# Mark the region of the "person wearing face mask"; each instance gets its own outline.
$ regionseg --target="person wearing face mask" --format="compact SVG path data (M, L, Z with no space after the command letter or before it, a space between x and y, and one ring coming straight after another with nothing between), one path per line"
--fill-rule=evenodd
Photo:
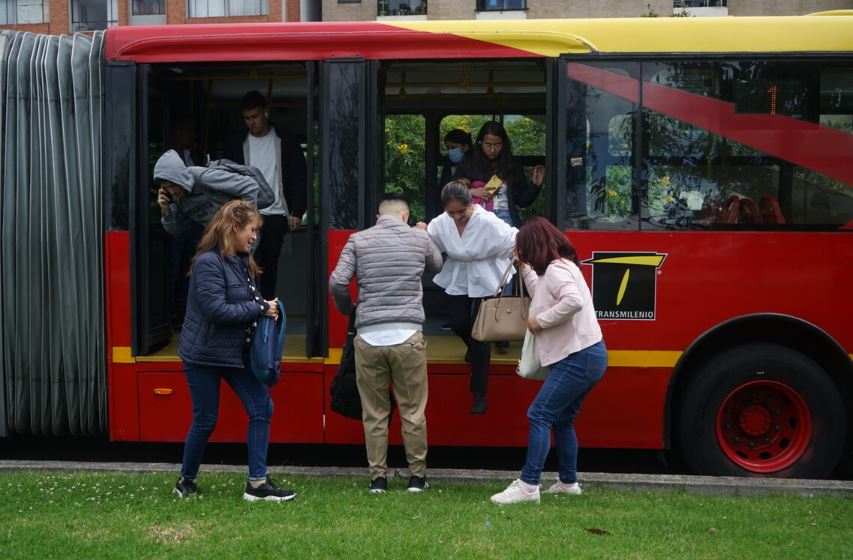
M466 179L470 185L481 181L486 186L471 188L472 196L490 203L495 214L511 226L518 227L521 223L517 208L525 208L531 205L538 195L544 180L544 167L538 164L533 170L532 181L528 183L520 163L513 155L511 142L504 127L496 121L488 121L481 128L477 137L475 149L471 150L472 154L461 161L453 175L453 180ZM486 188L493 181L494 188Z
M509 226L495 215L472 203L472 192L465 183L451 181L442 188L441 197L444 213L433 219L428 226L421 222L416 226L427 230L433 242L446 257L443 267L433 280L439 286L443 288L450 299L449 307L451 328L462 340L467 348L465 360L471 364L470 389L473 401L470 414L481 414L487 411L486 397L491 350L489 343L474 340L471 336L472 326L482 300L495 294L505 271L511 262L511 255L518 230Z
M472 142L470 134L462 129L453 129L444 136L444 143L447 149L447 158L444 163L442 170L439 186L441 187L450 182L458 166L463 160L469 152Z

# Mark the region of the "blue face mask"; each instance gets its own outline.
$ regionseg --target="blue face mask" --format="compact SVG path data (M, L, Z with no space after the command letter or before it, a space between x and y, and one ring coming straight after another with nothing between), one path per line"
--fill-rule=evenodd
M464 152L461 148L457 147L448 150L448 156L451 162L455 164L460 162L464 156Z

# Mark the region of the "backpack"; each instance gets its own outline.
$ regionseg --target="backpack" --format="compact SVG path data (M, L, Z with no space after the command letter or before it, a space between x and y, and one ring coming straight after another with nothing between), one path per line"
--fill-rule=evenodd
M330 386L330 393L331 399L330 406L331 410L349 418L362 420L362 408L356 380L354 341L356 335L355 326L355 308L349 318L346 341L344 346L338 371Z
M253 373L258 380L265 385L271 387L278 383L280 375L280 362L285 342L286 316L283 304L280 299L276 299L279 310L279 317L278 321L264 315L258 319L251 344L250 353L250 366Z
M218 169L254 178L258 184L257 205L257 209L262 210L272 205L275 201L275 194L273 190L267 182L260 170L252 166L243 165L224 158L219 160L214 160L209 163L207 168Z
M346 341L344 346L338 371L331 383L329 391L331 397L330 406L331 410L348 418L362 421L362 407L356 377L354 340L357 334L355 327L355 307L349 318ZM393 397L393 392L389 390L390 407L388 421L390 425L396 403Z

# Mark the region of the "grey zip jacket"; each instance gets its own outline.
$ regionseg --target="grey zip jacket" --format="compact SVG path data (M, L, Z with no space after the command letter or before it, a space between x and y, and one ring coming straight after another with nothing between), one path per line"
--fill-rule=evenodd
M195 166L187 167L175 150L169 150L158 159L154 169L154 179L170 181L184 189L188 195L171 201L171 215L161 217L161 222L165 230L172 236L179 236L184 230L189 220L203 226L207 225L222 205L230 200L241 199L257 205L258 184L254 179L248 176L217 169Z

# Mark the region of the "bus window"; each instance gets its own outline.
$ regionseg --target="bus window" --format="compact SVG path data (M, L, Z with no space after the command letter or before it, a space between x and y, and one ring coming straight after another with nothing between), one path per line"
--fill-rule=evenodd
M514 154L518 156L529 178L533 165L544 164L545 154L544 140L546 127L543 123L546 106L545 93L545 66L541 60L513 60L441 61L398 61L385 64L383 76L385 91L383 102L385 160L384 165L384 190L399 191L409 195L412 203L413 218L429 220L441 212L439 201L441 171L446 158L443 142L444 134L454 128L466 129L475 138L480 126L489 119L503 122L514 145ZM528 212L541 213L542 200L536 200Z
M425 118L421 115L386 115L384 124L385 144L385 192L403 193L411 203L410 207L411 217L415 222L426 220L424 187L425 165Z
M439 144L442 153L437 168L437 177L441 178L447 154L442 140L450 130L460 129L470 133L472 141L471 149L475 149L476 140L479 130L485 122L492 120L501 121L512 143L513 156L520 161L528 181L531 180L533 167L537 165L545 165L545 152L546 126L543 115L505 115L501 117L493 115L469 115L449 115L442 119L439 130L440 131ZM544 196L540 193L529 207L519 209L519 214L523 222L534 216L544 215ZM439 181L439 191L442 186Z
M635 141L635 118L639 93L638 75L640 66L635 63L571 63L567 63L568 86L566 112L567 172L566 225L571 228L588 229L619 229L636 228L637 211L635 201L633 156Z
M806 62L745 61L703 62L690 61L643 64L643 101L648 144L643 156L647 172L646 221L650 227L764 229L841 226L853 219L853 194L849 165L853 112L851 97L852 69Z

